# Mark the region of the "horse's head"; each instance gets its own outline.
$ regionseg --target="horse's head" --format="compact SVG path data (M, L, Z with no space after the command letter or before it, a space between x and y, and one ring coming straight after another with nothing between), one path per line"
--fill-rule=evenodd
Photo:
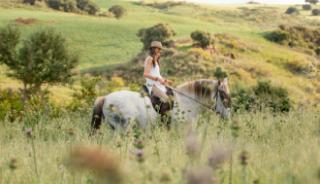
M216 88L216 92L214 96L216 102L215 105L215 111L220 114L223 118L227 118L230 116L231 100L228 84L228 80L226 77L223 81L219 80L217 85Z
M231 100L229 90L227 77L223 80L219 81L208 79L203 79L190 82L184 84L178 87L178 89L184 91L182 92L187 92L187 94L193 94L196 99L200 100L204 104L210 101L214 102L215 104L216 105L212 108L224 118L228 118L230 115Z

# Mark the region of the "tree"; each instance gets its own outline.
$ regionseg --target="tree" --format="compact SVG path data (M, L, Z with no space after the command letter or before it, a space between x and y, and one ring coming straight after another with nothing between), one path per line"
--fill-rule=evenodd
M204 48L208 47L211 43L211 37L210 33L205 32L201 31L195 31L191 33L191 38L196 42L203 48Z
M319 3L319 0L305 0L305 2L312 4L316 4Z
M126 11L126 9L121 6L117 5L112 6L111 9L110 7L108 11L113 13L116 18L119 19L125 15Z
M147 28L140 29L137 35L139 38L140 36L141 43L142 41L144 45L144 49L148 49L149 48L152 41L157 41L164 42L168 41L170 37L174 36L176 34L172 28L167 24L166 24L161 23L154 26Z
M27 97L31 94L37 93L41 91L41 86L44 84L62 84L68 82L72 75L72 71L78 62L78 58L70 54L69 50L67 48L65 39L59 34L51 30L42 30L34 33L22 43L22 47L18 50L17 47L20 37L20 31L15 27L8 26L0 29L0 63L7 65L10 70L9 76L22 81L24 88L24 92Z

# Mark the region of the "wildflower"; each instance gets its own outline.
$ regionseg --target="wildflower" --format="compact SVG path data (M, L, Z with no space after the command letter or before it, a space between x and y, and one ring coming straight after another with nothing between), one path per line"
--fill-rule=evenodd
M144 162L144 151L141 149L136 149L136 152L135 153L137 161L141 163Z
M208 162L209 166L213 169L216 169L220 167L223 163L229 159L230 159L231 153L231 149L229 149L221 147L221 148L213 150L211 154L209 155Z
M105 177L110 181L115 182L120 182L121 178L121 174L120 165L117 158L112 155L109 151L96 147L77 146L73 148L71 152L68 160L68 164L73 168L80 169L85 169L93 171L100 176Z
M195 168L187 170L186 175L186 183L189 184L214 184L215 182L214 178L212 173L213 173L211 169L207 167L201 167L199 168Z

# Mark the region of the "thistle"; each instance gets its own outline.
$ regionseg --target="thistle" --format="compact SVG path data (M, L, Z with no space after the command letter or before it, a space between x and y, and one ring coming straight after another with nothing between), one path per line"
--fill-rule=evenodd
M118 158L115 157L110 151L101 149L100 147L75 146L77 147L72 148L67 163L71 168L82 170L87 170L92 171L97 174L97 176L107 180L108 182L113 183L120 183L122 180L122 172L120 168L120 163L118 162Z
M144 151L141 149L136 149L135 153L137 161L140 163L144 162L145 158L144 160Z

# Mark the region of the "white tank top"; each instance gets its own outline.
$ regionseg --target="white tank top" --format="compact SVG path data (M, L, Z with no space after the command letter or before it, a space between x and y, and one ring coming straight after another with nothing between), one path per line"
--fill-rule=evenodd
M159 89L165 93L166 93L166 87L159 82L160 81L155 81L148 78L146 78L146 85L149 91L150 94L151 92L152 86L154 85L158 87ZM150 75L153 75L151 76L162 78L161 74L160 73L160 68L157 62L156 62L155 66L152 67L150 71ZM147 62L151 57L152 56L148 56L145 61L144 66L146 69Z

